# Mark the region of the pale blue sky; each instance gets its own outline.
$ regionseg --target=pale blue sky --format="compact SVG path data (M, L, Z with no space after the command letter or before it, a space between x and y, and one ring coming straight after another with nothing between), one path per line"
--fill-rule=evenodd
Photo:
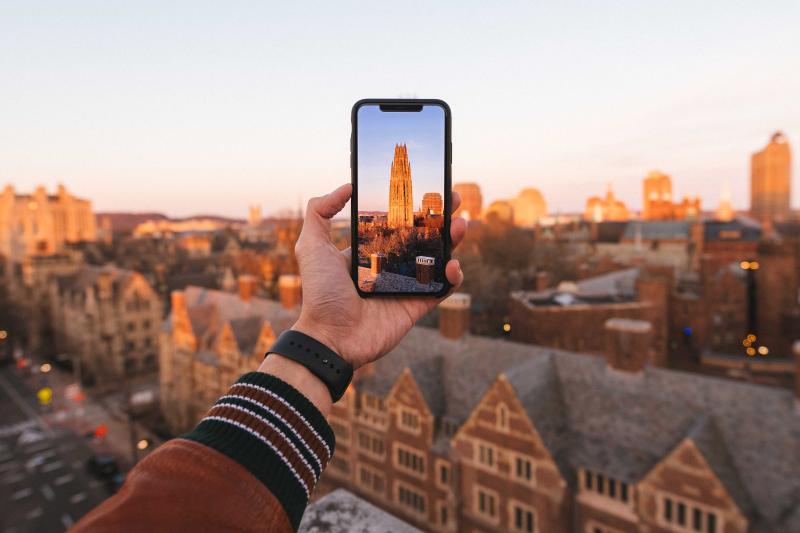
M641 205L641 178L655 167L673 175L676 195L701 193L707 205L716 205L725 182L730 182L735 206L746 207L749 187L749 157L778 128L785 130L794 148L794 205L800 207L800 1L635 2L278 2L6 1L0 2L0 184L11 182L21 189L62 181L79 194L93 199L97 210L160 210L176 215L206 212L245 216L247 205L259 201L268 214L348 181L349 110L358 98L412 96L446 99L453 109L454 181L479 181L488 200L511 196L524 187L540 187L553 210L580 210L587 195L601 193L609 182L634 209Z
M419 209L424 193L429 192L439 193L444 198L444 178L445 120L443 108L436 106L426 106L419 112L381 112L378 106L362 106L359 111L358 126L358 167L359 211L388 211L391 166L396 144L405 144L411 166L413 203L414 210Z

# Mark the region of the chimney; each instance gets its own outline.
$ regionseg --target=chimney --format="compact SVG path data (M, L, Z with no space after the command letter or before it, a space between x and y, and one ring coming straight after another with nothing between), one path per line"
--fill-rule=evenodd
M469 330L469 319L471 303L471 298L469 294L463 293L454 293L438 304L439 320L439 329L442 336L449 339L457 340L464 336Z
M383 273L385 269L387 263L386 254L380 252L371 254L371 275L377 275Z
M606 343L606 356L607 362L610 367L621 371L635 373L641 372L649 358L653 332L652 325L648 321L618 318L612 318L605 321Z
M255 276L247 274L242 274L237 279L238 290L240 299L246 302L252 298L258 289L258 281Z
M429 284L433 281L434 277L435 260L433 257L421 256L416 256L416 279L419 284Z
M282 305L285 309L291 309L301 304L302 298L302 287L300 275L286 274L279 276L278 289L280 301Z
M536 275L535 282L535 289L537 292L546 290L550 285L550 277L548 273L543 271L539 271Z

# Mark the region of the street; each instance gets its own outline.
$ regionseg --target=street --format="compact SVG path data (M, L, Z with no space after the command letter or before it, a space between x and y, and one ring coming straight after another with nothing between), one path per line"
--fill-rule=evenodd
M86 439L69 428L52 423L53 415L43 415L35 394L15 367L7 366L0 369L0 531L7 533L18 532L64 531L90 510L110 495L104 484L90 475L86 469L86 461L94 453Z

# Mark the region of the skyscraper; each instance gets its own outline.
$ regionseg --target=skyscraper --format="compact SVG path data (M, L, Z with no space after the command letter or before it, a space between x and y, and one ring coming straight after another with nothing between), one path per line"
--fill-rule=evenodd
M413 227L414 220L413 210L412 177L406 144L397 144L395 148L394 159L391 167L388 224L391 228Z
M751 213L757 220L784 220L790 216L791 170L791 157L789 143L783 132L776 132L767 146L762 150L753 154L751 160Z
M454 216L462 216L470 220L479 220L482 215L482 193L479 185L475 183L458 183L453 185L453 190L461 195L461 205L459 209L455 211Z

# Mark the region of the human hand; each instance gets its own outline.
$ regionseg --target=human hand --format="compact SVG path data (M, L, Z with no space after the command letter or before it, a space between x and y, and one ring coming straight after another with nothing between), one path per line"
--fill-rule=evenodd
M347 183L327 195L309 201L302 231L295 248L303 285L303 301L300 318L292 328L307 334L328 346L356 368L379 358L391 350L421 317L442 300L428 297L412 298L363 298L358 295L350 274L351 249L338 251L330 240L331 218L341 211L352 195L352 186ZM464 279L458 260L450 260L445 268L445 275L455 291ZM454 249L462 240L467 230L466 221L460 217L454 217L451 222L451 241ZM456 210L460 204L460 196L453 191L451 209Z

